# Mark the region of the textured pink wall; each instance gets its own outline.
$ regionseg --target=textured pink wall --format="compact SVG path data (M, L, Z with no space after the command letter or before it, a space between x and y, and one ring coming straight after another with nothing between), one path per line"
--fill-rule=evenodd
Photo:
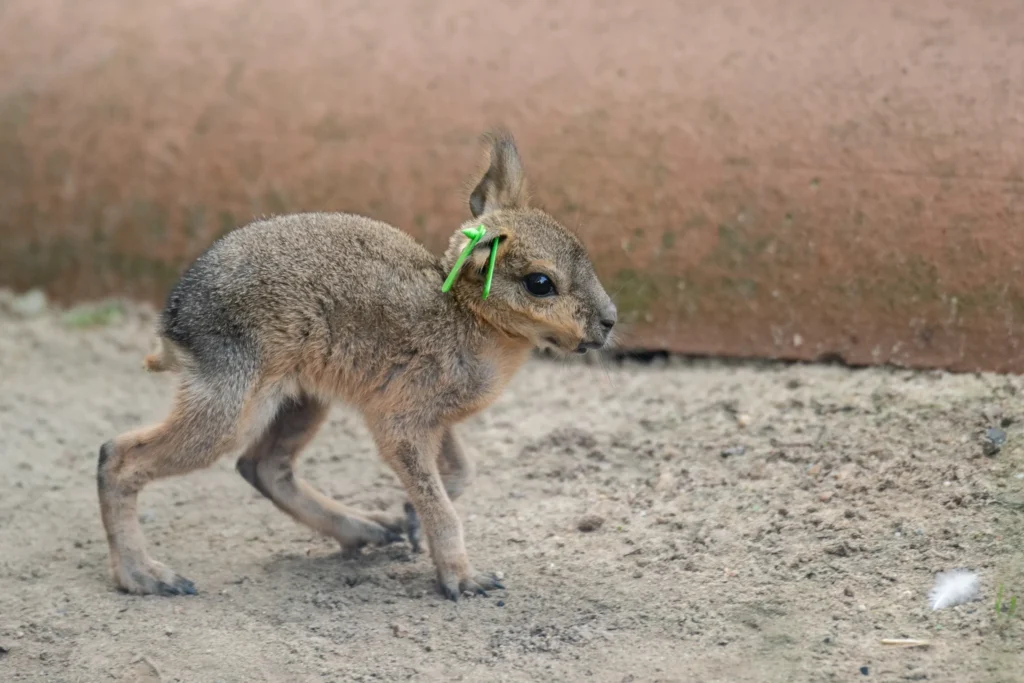
M357 211L396 223L437 248L466 215L462 185L476 164L476 134L500 121L515 131L539 200L558 217L579 228L624 312L628 344L690 352L806 358L837 354L852 362L891 362L962 369L1024 370L1020 331L1024 308L1024 5L1013 0L824 3L811 0L572 2L566 0L373 2L352 0L173 0L147 4L126 0L8 0L0 5L0 282L20 287L41 284L67 300L116 292L159 300L181 266L220 233L261 213L318 209Z

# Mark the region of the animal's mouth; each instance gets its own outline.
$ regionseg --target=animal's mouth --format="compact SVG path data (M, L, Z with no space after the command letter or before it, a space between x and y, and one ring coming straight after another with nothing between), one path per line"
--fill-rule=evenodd
M567 352L571 351L578 354L583 354L590 350L597 350L602 348L606 345L602 342L594 341L581 341L575 347L571 346L571 342L566 344L560 343L558 339L553 336L550 335L543 337L543 341L552 348L559 351Z
M596 350L601 349L604 345L599 342L581 342L575 350L576 353L583 354L590 350Z
M564 342L560 341L553 335L547 335L542 338L545 345L549 347L550 350L560 353L568 353L574 351L579 352L578 347L573 347L569 341Z

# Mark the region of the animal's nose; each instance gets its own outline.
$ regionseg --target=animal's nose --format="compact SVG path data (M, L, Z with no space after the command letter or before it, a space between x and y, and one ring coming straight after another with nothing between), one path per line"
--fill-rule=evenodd
M615 325L617 321L617 310L613 303L607 310L603 312L600 324L606 331L610 331Z

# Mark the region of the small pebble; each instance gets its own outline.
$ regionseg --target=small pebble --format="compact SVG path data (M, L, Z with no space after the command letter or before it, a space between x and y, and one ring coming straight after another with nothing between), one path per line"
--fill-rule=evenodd
M744 455L746 450L745 446L740 445L736 445L723 449L719 455L724 458L735 456L740 456Z
M582 532L592 532L600 529L604 522L604 518L599 515L593 514L587 514L578 521L577 526L578 530Z
M860 669L860 673L865 676L869 675L869 668L866 666L862 666Z
M849 587L845 587L844 590L844 595L848 597L853 597L854 595L854 591Z
M503 600L498 600L496 604L497 607L504 607L505 605L505 601Z
M659 478L653 487L656 492L667 492L673 490L676 486L676 478L670 471L666 470L660 474Z
M985 455L991 457L997 455L1001 450L1006 440L1006 434L1004 430L999 428L988 428L985 433L982 448Z
M11 306L13 312L24 317L35 317L45 312L47 305L47 299L45 293L41 290L37 289L33 289L15 298Z
M391 629L395 637L403 637L407 634L407 630L399 623L391 623Z

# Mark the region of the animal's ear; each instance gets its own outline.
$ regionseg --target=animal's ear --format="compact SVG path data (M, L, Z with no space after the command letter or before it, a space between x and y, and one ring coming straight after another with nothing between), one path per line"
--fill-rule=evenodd
M472 215L476 217L500 209L525 208L528 203L527 188L519 155L512 135L505 128L498 128L484 135L482 140L486 148L486 171L471 193L469 203Z
M504 258L511 243L514 239L512 231L504 227L498 228L488 228L480 242L476 244L461 267L462 274L469 274L471 279L477 279L481 272L486 268L493 249L495 250L495 259L496 265ZM446 272L450 272L470 239L459 230L451 236L443 261Z
M495 264L500 263L507 251L512 235L507 229L502 228L495 231L489 231L484 237L474 248L467 260L466 266L478 273L485 269L493 251L495 255ZM495 242L497 242L497 246L495 250Z

